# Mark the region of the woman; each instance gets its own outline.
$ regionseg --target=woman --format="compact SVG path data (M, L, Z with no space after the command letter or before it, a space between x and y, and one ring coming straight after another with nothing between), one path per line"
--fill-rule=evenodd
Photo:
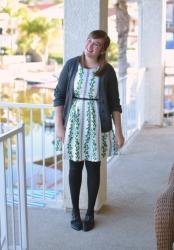
M58 148L63 142L63 157L69 160L69 181L72 204L73 206L71 222L71 227L76 230L81 230L88 231L94 228L94 208L99 187L100 181L100 163L103 158L117 153L117 149L122 147L124 143L124 138L122 132L120 115L121 111L116 74L113 68L106 60L106 51L110 44L110 40L105 31L101 30L95 30L90 33L86 41L85 47L82 55L68 60L63 68L59 78L58 84L55 90L55 96L54 103L56 115L56 132L58 139ZM83 224L80 216L79 205L79 198L82 176L82 172L84 161L87 171L88 201L88 207ZM112 128L112 117L114 122L116 135L114 135Z

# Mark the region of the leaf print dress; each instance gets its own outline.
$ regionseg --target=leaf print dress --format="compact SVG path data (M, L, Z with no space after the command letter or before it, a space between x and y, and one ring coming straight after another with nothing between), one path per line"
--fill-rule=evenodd
M98 105L98 93L99 77L95 76L96 68L88 69L83 67L79 64L77 73L74 82L74 96L73 103L69 114L65 135L63 146L59 140L57 142L57 149L58 153L62 153L64 159L69 159L75 161L81 161L86 160L95 162L100 161L107 156L116 155L118 151L113 130L109 132L102 133L101 128Z

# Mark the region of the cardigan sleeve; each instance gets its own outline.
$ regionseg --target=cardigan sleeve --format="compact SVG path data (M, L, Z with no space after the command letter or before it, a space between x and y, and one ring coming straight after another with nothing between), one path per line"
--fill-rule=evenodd
M54 91L54 96L53 105L56 106L63 106L65 104L66 94L67 87L68 81L69 66L69 62L66 62L66 63L63 68L58 79L58 83Z
M122 113L122 109L120 103L119 93L118 88L118 82L116 74L114 69L110 64L110 69L108 85L108 97L110 109L111 112L116 111L120 112L121 113Z

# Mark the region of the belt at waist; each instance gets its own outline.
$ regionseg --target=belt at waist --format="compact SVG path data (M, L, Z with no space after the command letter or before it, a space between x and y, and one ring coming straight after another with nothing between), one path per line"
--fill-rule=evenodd
M81 100L87 100L98 101L100 99L94 98L85 98L73 96L73 98Z

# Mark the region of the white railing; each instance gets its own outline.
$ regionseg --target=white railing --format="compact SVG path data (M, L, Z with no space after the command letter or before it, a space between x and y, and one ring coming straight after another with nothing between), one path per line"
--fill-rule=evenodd
M174 126L174 89L173 85L174 77L174 67L173 63L170 62L170 65L166 65L165 68L165 76L164 93L164 112L163 117L164 115L163 122L164 126Z
M130 73L124 77L120 78L119 81L119 88L120 98L122 109L122 124L125 141L128 141L131 136L139 129L141 128L144 122L144 100L144 78L145 68L142 68L137 71Z
M54 142L55 144L56 139L54 127L54 109L52 105L43 104L13 103L1 102L0 105L1 118L4 122L8 124L15 123L25 123L25 128L26 134L25 138L26 144L26 163L27 185L27 196L28 206L36 206L43 207L49 204L50 206L54 205L55 206L62 205L62 181L61 156L57 155L56 152Z
M0 123L0 187L0 223L1 227L0 238L0 249L5 250L17 249L24 250L28 250L28 230L27 215L26 194L25 165L25 143L24 126L19 126L10 130L6 131L7 127L6 126L5 130ZM16 166L17 172L17 180L16 187L14 187L14 166ZM15 151L13 151L14 145L15 147ZM18 197L16 200L16 192Z

